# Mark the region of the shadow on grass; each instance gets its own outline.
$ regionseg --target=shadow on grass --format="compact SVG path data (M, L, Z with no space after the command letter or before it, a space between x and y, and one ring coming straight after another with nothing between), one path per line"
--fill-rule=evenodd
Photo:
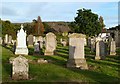
M118 84L120 81L119 82L120 79L119 78L107 75L106 74L93 71L87 70L82 70L74 68L69 68L69 70L71 70L79 74L83 74L85 77L88 77L92 79L98 83L103 84L109 83L112 84Z

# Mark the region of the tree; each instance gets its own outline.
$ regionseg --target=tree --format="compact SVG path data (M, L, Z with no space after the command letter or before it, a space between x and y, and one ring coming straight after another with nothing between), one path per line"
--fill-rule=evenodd
M71 23L70 27L71 25L71 30L73 30L73 32L86 34L88 36L92 36L100 33L101 32L101 28L102 26L99 21L98 16L97 14L92 13L90 9L86 9L82 8L84 9L79 9L77 15L77 17L75 17L75 21Z
M102 16L100 16L99 21L102 28L106 27L105 26L104 21Z
M7 21L2 21L2 37L6 36L4 35L6 34L11 35L13 38L13 40L16 36L15 27L14 26L10 21L6 20Z

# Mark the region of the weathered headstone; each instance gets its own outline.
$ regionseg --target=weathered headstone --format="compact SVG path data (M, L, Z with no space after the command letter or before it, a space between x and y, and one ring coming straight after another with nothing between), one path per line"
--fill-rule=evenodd
M95 50L95 37L93 38L91 38L90 43L90 47L92 52L96 51Z
M22 24L21 27L20 32L18 29L17 36L17 43L15 53L17 55L28 55L28 49L26 45L26 30L24 33L23 26Z
M39 53L40 52L39 43L37 43L37 40L34 45L34 51L35 53Z
M21 79L25 80L29 78L29 77L28 73L29 69L28 59L24 58L26 57L20 56L18 57L17 57L14 59L12 59L13 63L12 61L12 79L17 80L21 80Z
M43 46L43 37L41 36L39 36L39 41L40 47L42 50Z
M116 45L115 41L112 40L114 39L112 39L110 47L110 55L116 55Z
M29 47L33 47L33 35L29 35L28 38L28 45Z
M7 44L8 42L8 34L5 35L4 43Z
M65 41L63 41L61 42L63 46L66 46L67 44L67 42Z
M8 43L11 44L12 42L12 36L10 34L8 38Z
M84 41L85 35L81 34L73 33L74 34L70 34L69 37L69 58L67 63L67 67L75 67L83 69L88 69L88 68L85 57L84 52Z
M54 52L56 48L57 43L56 42L56 38L55 34L50 32L51 33L46 34L45 49L46 47L45 52L44 54L47 55L54 55Z
M0 39L0 44L2 44L2 40L3 41L1 36Z
M106 46L104 42L101 40L103 39L97 38L96 43L96 54L95 58L96 60L105 59L106 51Z

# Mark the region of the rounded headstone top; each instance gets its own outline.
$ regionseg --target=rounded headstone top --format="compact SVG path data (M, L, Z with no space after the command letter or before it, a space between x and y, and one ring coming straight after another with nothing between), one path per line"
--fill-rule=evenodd
M72 33L74 34L71 34L67 37L72 38L86 38L86 35L77 33Z
M52 36L56 37L56 35L54 33L50 32L45 35L47 36Z

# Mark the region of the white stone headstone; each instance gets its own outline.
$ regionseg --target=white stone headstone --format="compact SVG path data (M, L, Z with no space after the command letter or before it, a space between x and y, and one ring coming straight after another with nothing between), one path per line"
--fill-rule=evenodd
M44 54L47 55L54 55L54 52L56 48L57 42L56 43L56 38L55 34L50 32L51 33L46 34L45 49L46 47L45 52Z
M7 44L8 42L8 34L5 35L4 43Z
M26 57L20 56L18 57L17 57L13 59L12 60L12 79L17 80L25 79L23 80L25 80L29 78L29 77L28 73L29 69L28 59L24 58Z
M16 55L28 55L28 49L26 45L26 31L23 30L23 25L21 25L21 27L20 32L18 29L17 36L17 44L15 52Z
M0 44L2 44L2 40L3 41L1 36L0 39Z
M74 34L70 34L69 37L69 59L68 60L67 67L75 67L83 69L88 69L88 68L85 57L84 52L84 41L85 35L81 34L73 33Z

